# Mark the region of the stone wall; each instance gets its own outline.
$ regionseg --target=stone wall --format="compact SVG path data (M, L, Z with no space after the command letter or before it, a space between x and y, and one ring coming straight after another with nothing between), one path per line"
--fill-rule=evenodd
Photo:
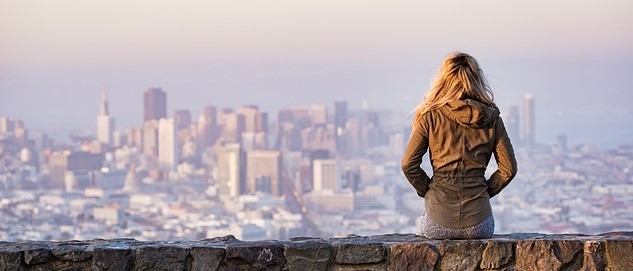
M612 232L599 235L559 235L523 234L497 235L493 238L482 240L431 240L412 234L396 234L372 236L350 236L343 238L320 239L312 238L294 238L289 241L258 241L248 242L237 240L231 236L193 241L161 242L126 239L50 242L0 242L0 270L585 270L633 270L633 232Z

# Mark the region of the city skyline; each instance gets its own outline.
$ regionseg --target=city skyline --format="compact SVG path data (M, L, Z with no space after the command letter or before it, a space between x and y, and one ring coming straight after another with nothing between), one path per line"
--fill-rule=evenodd
M399 164L411 127L399 112L367 109L357 110L350 108L347 101L305 106L290 105L274 114L264 111L256 104L248 104L235 108L205 104L197 118L186 108L166 112L173 94L155 86L139 94L142 120L135 127L113 129L115 120L110 114L108 96L104 90L93 106L100 110L89 135L73 135L70 143L52 141L45 134L31 133L25 121L0 116L0 212L3 225L20 225L13 227L0 227L0 240L34 239L39 240L109 238L168 239L175 240L208 238L230 234L242 240L285 239L295 236L343 236L350 233L361 234L417 232L416 224L422 212L422 201L404 178ZM573 232L592 233L630 228L630 216L633 146L628 145L604 151L590 146L569 146L566 134L559 135L553 145L536 140L540 98L527 93L523 98L523 111L514 105L506 117L520 171L511 185L492 200L497 232ZM421 167L430 171L430 160L423 159ZM493 161L488 170L496 169ZM60 231L46 230L59 227Z
M267 111L256 104L239 104L234 107L225 106L220 104L205 104L199 108L190 108L186 107L176 108L169 106L168 97L168 92L157 86L150 86L136 95L141 96L139 110L136 123L130 123L126 126L121 125L119 118L112 114L110 108L112 101L108 96L110 92L106 89L100 89L99 107L92 106L98 110L96 127L93 116L92 124L87 127L77 128L51 128L47 129L33 128L30 120L1 115L0 117L27 122L32 131L46 134L61 143L69 141L71 136L89 136L100 137L99 129L111 131L111 138L113 132L121 133L136 127L142 126L149 109L142 109L155 106L148 102L149 94L156 91L160 93L160 118L175 119L176 125L186 117L186 123L194 123L202 121L200 117L211 114L217 117L217 113L205 112L209 110L230 110L242 108L254 107L266 114L272 114L272 119L266 118L267 122L275 122L278 113L288 108L304 108L309 109L315 106L324 106L323 110L328 110L328 115L336 122L336 115L337 103L342 102L346 104L345 108L354 111L362 110L391 111L401 114L402 119L397 122L410 122L410 111L367 107L367 103L361 103L354 107L348 105L350 101L335 100L324 103L300 104L282 104L277 111ZM533 142L549 144L557 144L561 136L567 138L570 146L585 145L608 149L620 146L633 144L628 134L633 135L633 130L623 124L616 124L618 130L606 130L599 128L586 130L586 127L578 127L579 123L565 123L561 126L555 125L542 125L550 118L556 119L556 116L550 116L543 114L542 101L535 97L538 101L536 107L534 103L535 96L531 93L523 93L520 99L511 104L500 108L510 134L515 134L511 137L522 140L526 137L526 129L532 129L529 136ZM596 123L596 127L609 127L613 126L613 121L606 121L602 123ZM171 99L178 98L178 95L171 94ZM583 129L582 136L578 134L579 129ZM606 133L608 137L600 137ZM571 131L564 129L571 127ZM589 116L587 120L592 120ZM621 133L617 133L619 129Z
M633 109L625 102L632 99L633 80L628 73L633 67L633 38L628 33L633 20L626 11L632 8L630 2L618 0L596 2L556 1L509 2L500 0L467 3L427 1L368 2L355 0L342 3L334 1L293 1L229 3L190 1L169 2L143 1L110 1L106 2L65 0L54 3L1 0L0 8L0 60L0 115L27 121L34 130L83 130L92 128L97 109L93 105L100 89L108 89L111 113L120 127L131 127L142 121L138 92L157 85L172 94L168 111L187 107L195 112L208 103L233 108L247 104L258 104L263 111L274 112L288 105L330 104L338 100L348 100L351 110L366 104L376 109L411 111L424 94L443 57L453 51L464 51L476 57L487 75L502 113L515 104L520 106L524 93L532 93L538 100L536 140L553 142L559 133L569 134L570 142L582 143L588 137L605 144L633 137ZM591 134L583 133L589 121Z

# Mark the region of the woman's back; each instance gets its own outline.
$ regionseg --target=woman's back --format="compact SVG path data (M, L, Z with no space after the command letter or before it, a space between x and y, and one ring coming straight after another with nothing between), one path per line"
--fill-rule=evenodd
M488 187L484 174L494 150L498 138L503 139L505 131L497 108L487 106L472 100L457 100L449 103L436 110L430 111L423 120L427 124L421 123L421 129L428 129L429 151L430 159L434 170L429 192L425 196L425 204L428 215L440 224L462 228L471 227L484 221L491 213L489 201Z
M427 227L436 229L437 233L427 231L425 235L435 238L482 238L492 234L494 223L489 198L497 194L507 185L517 172L513 150L498 109L487 93L487 85L475 60L467 54L457 53L447 58L436 81L416 113L408 146L403 157L402 168L405 175L420 196L425 198L426 215L425 219ZM420 167L423 156L428 150L434 174L431 179ZM498 169L488 180L483 176L492 155L496 158ZM479 233L483 228L486 233Z

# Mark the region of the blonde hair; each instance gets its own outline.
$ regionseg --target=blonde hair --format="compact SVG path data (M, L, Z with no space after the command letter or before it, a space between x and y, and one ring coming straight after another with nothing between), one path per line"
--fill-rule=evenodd
M416 107L413 125L420 122L423 115L428 112L439 108L447 103L457 100L470 99L480 102L488 106L495 107L494 96L489 86L484 74L475 58L465 53L457 52L447 56L435 77L429 89L420 104Z

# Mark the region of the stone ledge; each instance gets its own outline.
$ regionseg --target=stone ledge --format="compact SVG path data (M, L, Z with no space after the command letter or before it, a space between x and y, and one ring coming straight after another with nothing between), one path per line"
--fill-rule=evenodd
M394 234L323 239L305 237L293 238L289 241L241 241L229 236L193 241L139 241L130 239L48 242L39 241L17 242L0 242L0 270L248 270L633 270L633 232L612 232L598 235L548 235L532 233L497 235L490 239L476 240L431 240L415 234Z

